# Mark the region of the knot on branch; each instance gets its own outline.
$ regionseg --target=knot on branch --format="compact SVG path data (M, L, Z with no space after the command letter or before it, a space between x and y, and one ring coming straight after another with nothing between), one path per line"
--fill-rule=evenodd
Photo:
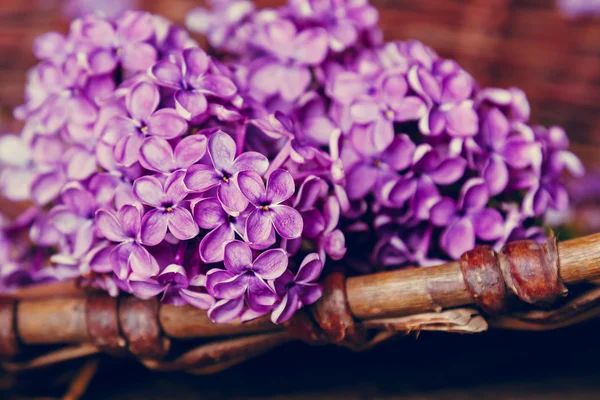
M508 297L511 292L521 300L530 304L546 305L552 303L559 297L567 294L567 290L559 276L558 251L555 237L550 237L542 244L532 240L525 240L506 244L497 254L490 246L480 246L464 254L459 261L461 270L468 289L475 303L488 314L499 314L507 309Z
M289 321L284 324L288 332L293 336L311 344L326 344L331 343L356 348L362 347L368 341L367 332L361 324L356 323L349 307L346 293L345 276L340 272L336 271L328 275L323 282L323 296L311 308L299 310Z

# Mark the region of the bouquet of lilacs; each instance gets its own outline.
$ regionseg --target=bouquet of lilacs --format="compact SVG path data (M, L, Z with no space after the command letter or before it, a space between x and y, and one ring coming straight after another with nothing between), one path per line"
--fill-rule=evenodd
M383 43L377 12L366 0L293 0L278 9L256 10L250 1L213 1L213 9L193 9L186 19L189 29L207 35L210 57L184 30L155 15L130 11L111 19L92 14L73 21L68 34L47 33L36 40L34 50L41 62L29 72L25 103L13 113L25 124L20 136L8 135L0 137L1 189L4 196L14 201L31 200L34 205L13 220L0 219L0 290L5 291L31 283L74 278L115 295L125 291L141 298L160 298L161 302L207 309L212 321L250 320L269 313L274 324L287 321L300 307L316 302L322 294L319 277L334 264L356 274L409 265L429 266L456 258L479 243L498 247L513 239L544 237L542 222L546 209L566 209L569 199L559 179L565 168L575 174L584 172L578 159L568 151L568 140L563 129L528 126L529 104L521 89L481 88L456 62L442 58L418 41Z

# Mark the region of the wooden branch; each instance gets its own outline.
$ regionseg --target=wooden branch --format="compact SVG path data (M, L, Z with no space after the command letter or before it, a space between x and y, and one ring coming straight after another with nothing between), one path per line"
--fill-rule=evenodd
M440 266L429 268L413 268L355 277L346 279L346 292L349 308L357 321L398 317L475 304L463 275L460 262L451 262ZM90 340L85 316L86 298L72 298L32 299L19 301L17 305L17 331L22 344L70 343ZM158 311L158 320L163 332L170 338L192 338L226 336L276 331L284 328L274 325L265 317L249 323L214 324L208 319L206 312L189 306L181 307L162 305ZM558 271L564 283L576 283L600 278L600 233L564 242L558 245ZM514 244L530 246L531 242L525 241ZM525 265L532 260L524 260Z

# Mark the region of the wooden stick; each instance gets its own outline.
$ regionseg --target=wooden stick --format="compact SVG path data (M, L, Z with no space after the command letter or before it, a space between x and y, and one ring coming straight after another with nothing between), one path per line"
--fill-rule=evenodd
M406 269L350 278L346 281L346 292L352 314L360 320L394 317L423 313L473 304L473 300L468 291L458 262L451 262L437 267ZM29 344L79 342L89 339L85 319L85 298L56 299L21 300L17 306L17 330L22 343ZM206 312L189 306L179 307L164 305L159 308L159 322L166 336L174 338L211 337L261 332L276 331L283 328L271 324L268 318L262 318L250 323L213 324L206 316ZM600 233L560 243L558 247L560 276L565 283L576 283L600 278Z

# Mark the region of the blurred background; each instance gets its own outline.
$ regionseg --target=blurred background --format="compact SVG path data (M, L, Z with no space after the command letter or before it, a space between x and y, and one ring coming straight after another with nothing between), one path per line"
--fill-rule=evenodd
M419 339L405 338L388 343L368 353L357 355L342 349L328 348L310 348L301 344L288 345L266 356L213 377L150 373L133 362L104 360L84 399L126 398L281 399L321 398L329 399L523 399L600 399L600 345L597 340L600 324L593 322L555 332L538 333L492 332L474 337L424 333ZM519 86L526 92L532 105L533 123L564 126L569 134L573 151L582 158L588 170L588 179L572 190L577 228L583 232L600 228L600 166L600 0L370 0L380 10L380 24L387 40L413 38L423 41L443 56L454 58L483 85L502 87ZM27 69L36 63L31 49L34 37L51 30L66 32L70 18L95 8L114 10L119 7L141 9L160 14L182 25L186 12L205 3L198 0L0 0L0 133L19 132L20 126L11 119L12 108L22 103ZM64 376L46 385L34 384L44 371L18 378L0 378L0 398L19 398L4 390L17 384L30 398L60 393L69 376L68 367ZM279 5L285 0L256 0L259 6Z

